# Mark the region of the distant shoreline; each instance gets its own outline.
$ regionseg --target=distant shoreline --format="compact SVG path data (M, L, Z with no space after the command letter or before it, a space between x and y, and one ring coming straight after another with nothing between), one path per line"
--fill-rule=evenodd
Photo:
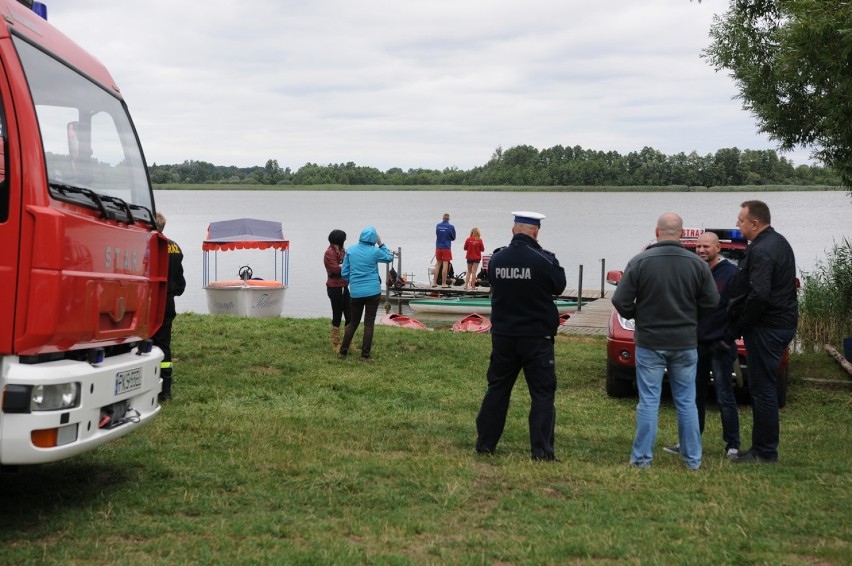
M478 185L472 186L460 185L284 185L242 184L227 184L213 183L207 184L168 183L153 185L154 190L206 190L211 191L224 190L265 191L391 191L398 192L409 191L482 192L626 192L674 192L678 193L697 192L703 193L714 192L808 192L847 191L845 187L824 185L764 185L718 186L713 187L677 185L671 186L509 186L505 185L491 186Z

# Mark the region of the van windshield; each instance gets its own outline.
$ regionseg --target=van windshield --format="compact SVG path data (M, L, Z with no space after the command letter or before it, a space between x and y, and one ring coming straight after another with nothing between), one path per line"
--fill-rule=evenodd
M15 37L15 45L22 63L36 110L44 152L51 195L57 199L100 210L104 216L129 222L140 221L153 224L153 198L142 152L125 106L120 99L79 73L20 38Z

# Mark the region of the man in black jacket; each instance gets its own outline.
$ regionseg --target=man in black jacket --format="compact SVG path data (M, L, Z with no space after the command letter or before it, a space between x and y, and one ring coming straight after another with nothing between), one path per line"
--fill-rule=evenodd
M771 226L771 218L768 206L763 201L751 200L742 203L736 226L750 242L743 259L739 262L737 275L732 283L731 335L728 339L743 337L748 359L749 390L751 395L753 418L752 447L735 458L734 463L777 462L780 431L777 389L777 370L784 352L795 334L798 321L795 257L789 242Z
M492 455L503 432L512 390L522 368L531 397L529 421L532 460L555 460L554 445L556 379L554 353L554 339L559 323L559 315L553 298L564 291L566 283L565 273L554 254L542 249L537 240L541 220L546 217L540 213L522 211L511 213L515 216L510 245L495 252L487 266L492 296L492 349L487 376L488 386L476 419L477 433L476 452Z

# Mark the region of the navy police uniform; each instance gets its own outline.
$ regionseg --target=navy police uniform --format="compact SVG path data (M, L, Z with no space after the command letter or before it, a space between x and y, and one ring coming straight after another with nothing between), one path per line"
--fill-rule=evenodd
M492 349L487 376L488 385L476 422L478 436L476 446L477 453L493 454L504 429L511 393L519 372L523 369L532 401L529 417L529 428L532 460L554 460L555 399L556 379L554 360L554 339L559 323L559 316L553 298L564 290L566 283L565 273L555 256L542 248L534 238L524 233L515 233L509 246L496 251L489 262L488 271L492 296ZM545 215L529 212L515 212L515 222L538 226Z

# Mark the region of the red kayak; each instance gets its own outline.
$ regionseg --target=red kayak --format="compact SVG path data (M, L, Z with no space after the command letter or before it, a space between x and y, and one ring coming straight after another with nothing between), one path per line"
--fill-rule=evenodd
M383 325L394 326L405 328L420 329L425 329L426 325L416 319L396 313L389 313L380 319L379 324Z
M457 332L463 332L486 333L490 332L492 326L489 319L477 313L473 313L464 317L453 324L452 331Z

